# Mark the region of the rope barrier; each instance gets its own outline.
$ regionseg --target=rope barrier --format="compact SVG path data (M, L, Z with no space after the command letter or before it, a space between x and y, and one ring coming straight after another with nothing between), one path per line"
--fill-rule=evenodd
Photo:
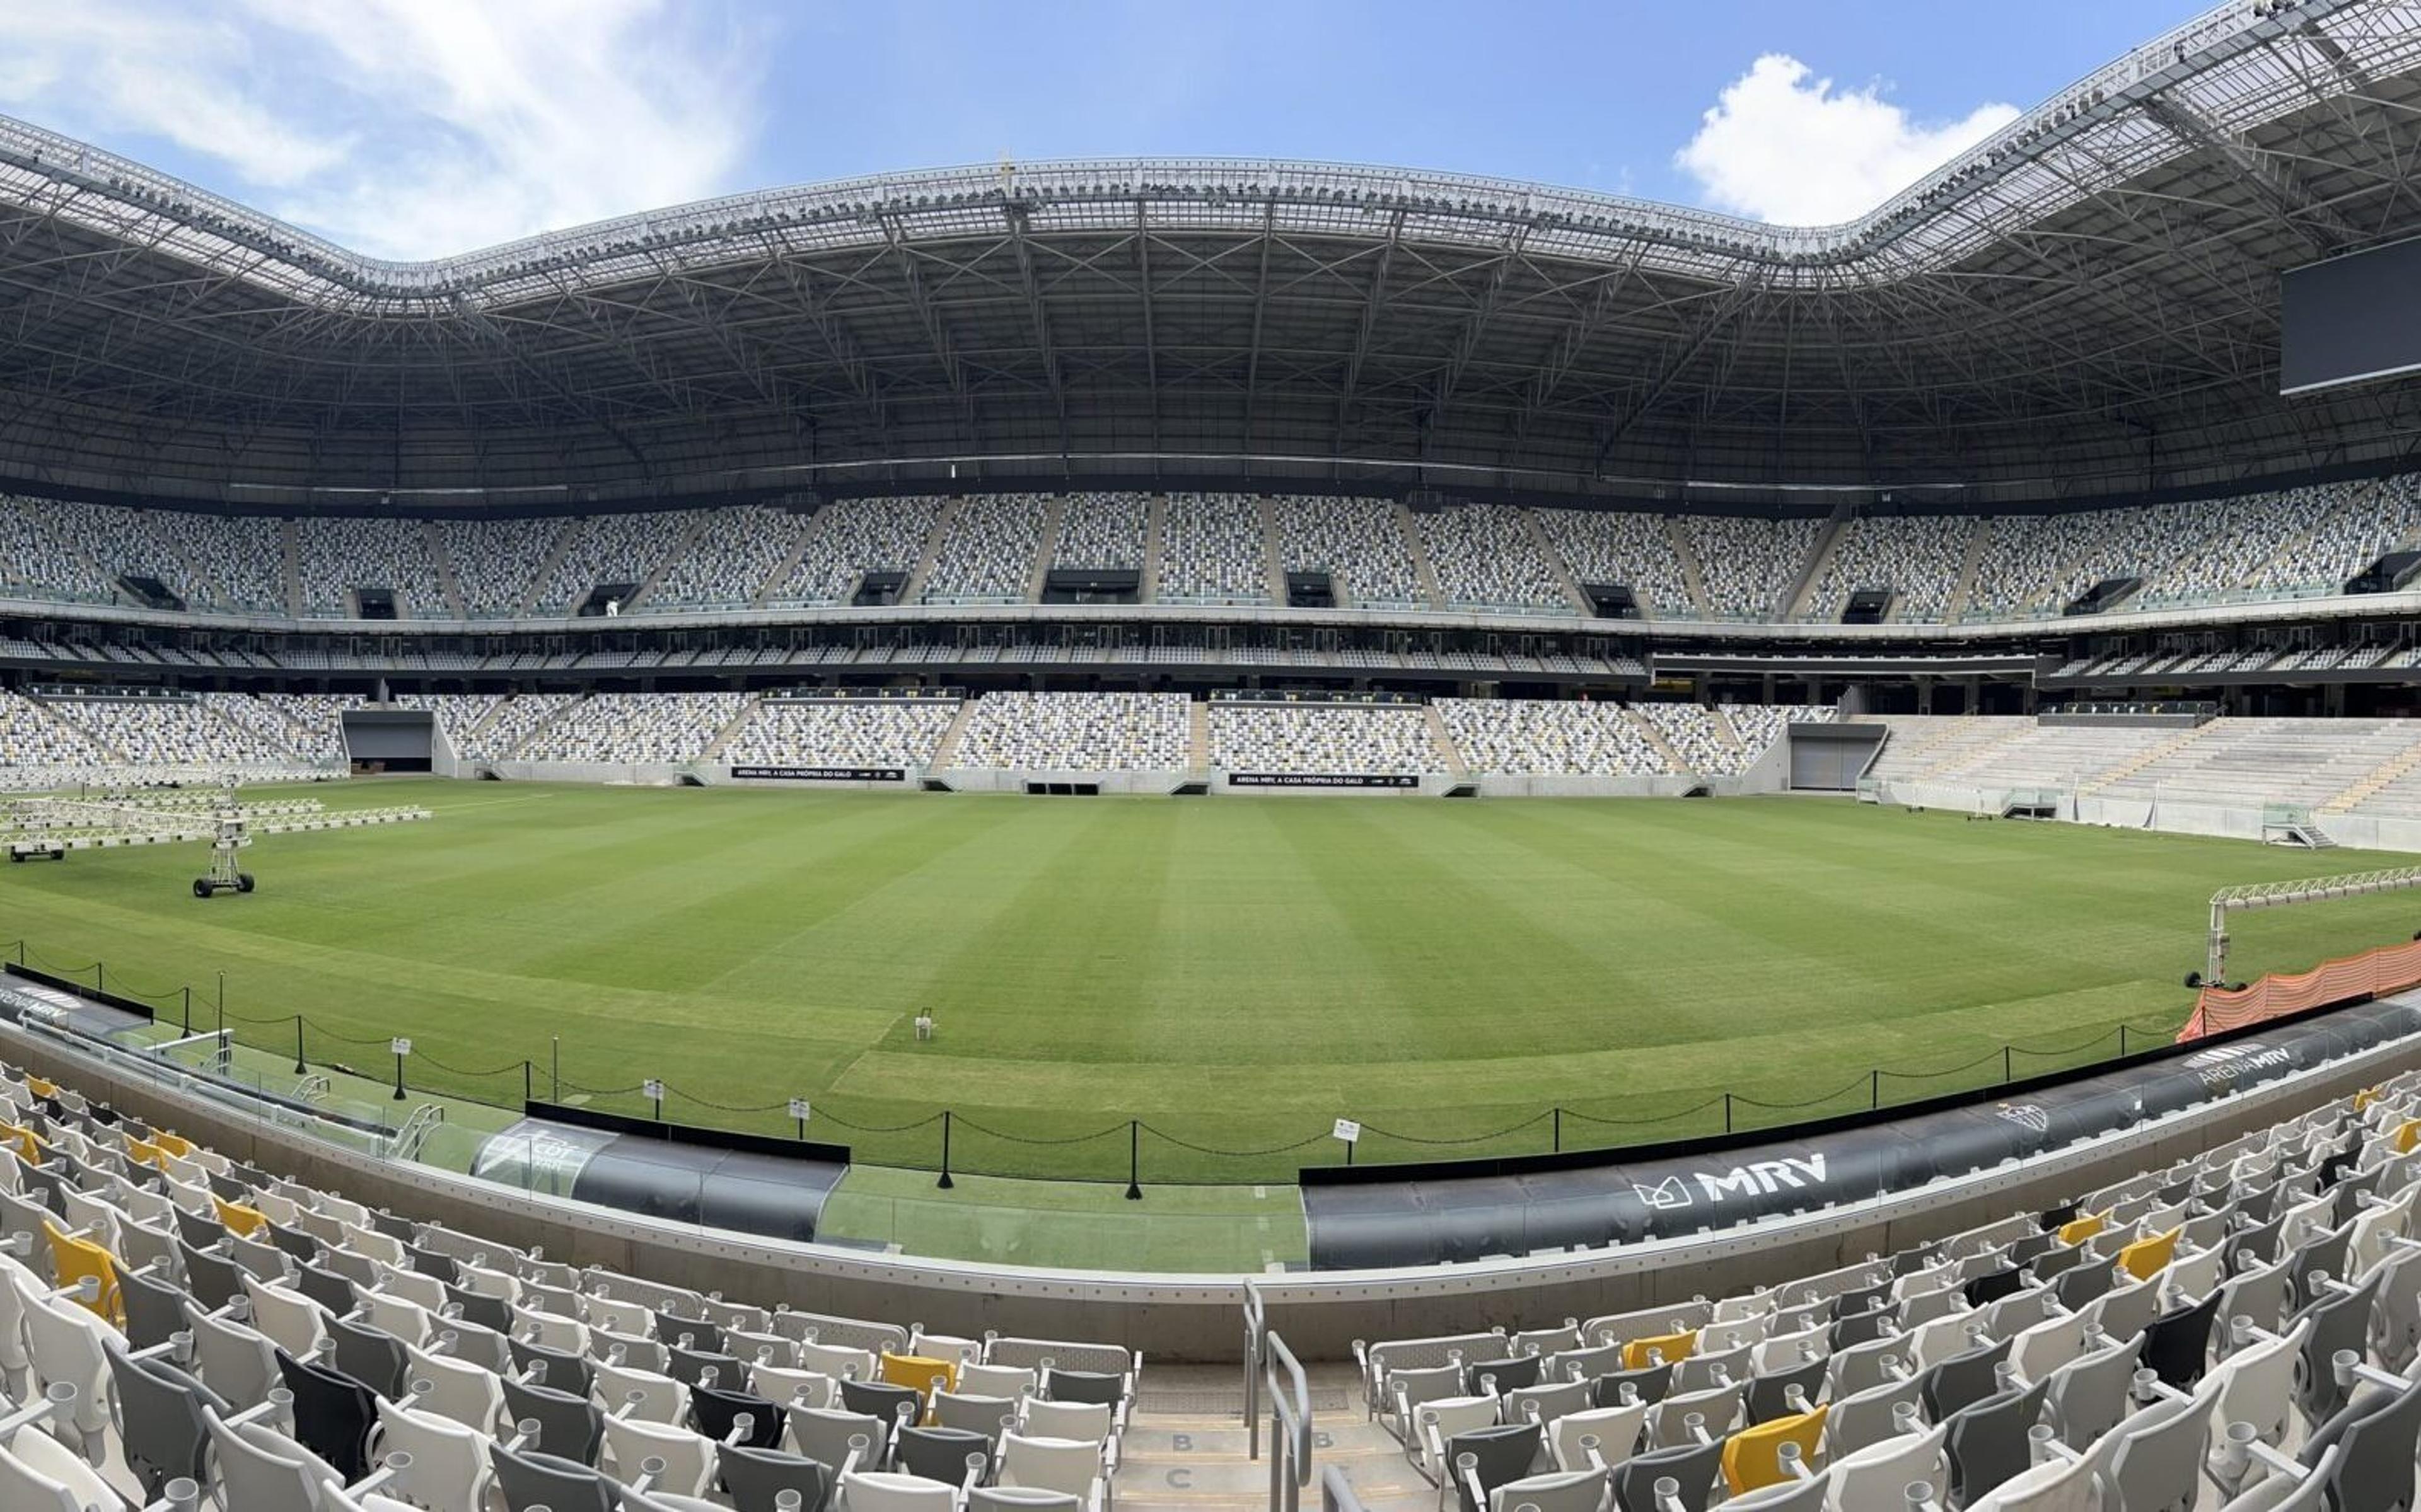
M1864 1088L1872 1096L1883 1078L1917 1082L1952 1076L2018 1055L2046 1058L2071 1056L2134 1032L2165 1043L2172 1026L2128 1020L2071 1043L2053 1047L2009 1042L1956 1066L1913 1071L1887 1067L1876 1068L1828 1093L1800 1100L1773 1101L1737 1092L1717 1092L1685 1107L1635 1116L1613 1116L1570 1107L1550 1108L1498 1130L1471 1135L1437 1136L1400 1131L1363 1121L1366 1134L1409 1146L1438 1148L1477 1146L1507 1139L1555 1118L1605 1128L1641 1128L1679 1123L1724 1104L1785 1114L1838 1102ZM1018 1146L1044 1148L1090 1144L1132 1130L1137 1138L1145 1132L1180 1150L1218 1160L1267 1160L1326 1145L1334 1136L1324 1130L1289 1141L1239 1149L1199 1143L1142 1120L1121 1120L1095 1130L1062 1136L1028 1135L997 1129L953 1110L940 1110L898 1123L857 1123L819 1103L812 1114L818 1123L863 1135L912 1133L949 1119L967 1132ZM664 1083L662 1096L736 1118L776 1114L789 1109L790 1099L758 1104L726 1103ZM479 1081L543 1068L543 1061L516 1059L488 1069L459 1067L422 1051L414 1058L441 1076ZM21 940L0 946L40 971L64 978L105 972L105 961L69 966L55 963ZM390 1037L347 1035L302 1016L305 1038L346 1046L384 1048ZM546 1077L555 1090L596 1099L643 1095L647 1083L611 1088L586 1084ZM228 1026L294 1026L298 1015L257 1015L211 1007ZM112 990L145 1002L165 1002L189 990L178 986L153 993L113 984ZM281 1044L249 1048L291 1049Z
M1867 1085L1869 1080L1868 1076L1860 1076L1830 1093L1801 1101L1784 1102L1769 1102L1742 1094L1731 1094L1732 1099L1737 1104L1776 1111L1791 1111L1817 1106L1836 1100L1854 1089Z
M954 1115L954 1122L957 1127L1015 1144L1041 1146L1054 1146L1086 1143L1129 1130L1129 1124L1124 1121L1094 1132L1060 1138L1027 1137L991 1129L962 1115Z

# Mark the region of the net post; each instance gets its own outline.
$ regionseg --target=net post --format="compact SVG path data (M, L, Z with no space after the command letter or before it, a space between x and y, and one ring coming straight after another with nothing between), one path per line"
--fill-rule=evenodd
M1139 1120L1130 1118L1130 1177L1124 1196L1126 1200L1140 1201L1143 1195L1139 1181Z
M301 1076L306 1074L307 1068L305 1057L305 1030L304 1017L298 1013L294 1018L295 1040L296 1046L294 1074Z
M939 1190L952 1190L955 1185L950 1169L952 1121L952 1112L945 1108L942 1114L942 1134L941 1156L939 1177L936 1184Z

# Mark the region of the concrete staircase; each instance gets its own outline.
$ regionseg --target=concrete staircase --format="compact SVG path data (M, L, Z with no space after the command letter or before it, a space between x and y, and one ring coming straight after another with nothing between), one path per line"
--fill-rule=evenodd
M1024 602L1040 603L1043 599L1048 574L1055 560L1057 549L1066 522L1067 501L1064 495L1051 495L1047 506L1034 562L1031 566L1025 588Z
M1154 494L1148 498L1145 556L1138 583L1138 601L1146 603L1157 600L1167 509L1165 495Z
M1660 522L1679 563L1685 585L1697 617L1707 617L1708 602L1699 565L1688 540L1686 533L1676 517L1664 516Z
M1970 534L1960 574L1945 605L1943 616L1945 621L1955 623L1965 612L1978 570L1990 540L1990 522L1987 518L1979 517L1971 522Z
M947 769L954 764L958 747L977 703L977 698L970 697L961 701L960 709L937 743L929 759L926 764L929 770Z
M576 532L582 528L582 521L577 517L566 517L556 532L547 553L534 572L516 606L517 615L527 616L537 613L537 602L570 547Z
M1433 742L1449 773L1459 779L1467 779L1471 774L1467 764L1454 740L1435 704L1424 705L1426 722Z
M1838 505L1822 525L1791 586L1775 605L1776 618L1785 621L1796 619L1805 613L1808 601L1826 564L1830 559L1841 533L1851 517L1850 506Z
M1195 700L1189 703L1188 769L1195 772L1207 772L1210 766L1210 747L1207 701Z
M1421 594L1430 608L1445 609L1445 600L1435 575L1434 567L1424 545L1424 538L1408 505L1398 503L1395 509L1396 518L1414 565L1416 583Z
M2318 805L2318 813L2335 814L2351 811L2374 795L2421 766L2421 740L2416 740L2395 756L2372 769L2345 788Z
M305 600L301 578L298 533L294 521L283 518L278 522L282 574L282 589L287 612L291 617L303 617Z
M903 605L921 601L938 554L939 546L948 534L964 505L960 498L945 501L923 544L916 561L903 585L898 600Z
M751 607L765 607L769 599L789 584L805 552L813 523L812 517L798 517L798 535L775 569L758 588L751 600Z
M625 609L645 601L673 564L685 558L703 535L712 527L717 511L713 509L695 509L689 512L690 518L672 548L651 566L634 589Z
M1745 745L1727 712L1719 707L1711 710L1712 716L1709 722L1718 741L1735 750L1745 750Z
M511 700L500 696L469 726L461 732L447 731L448 738L458 756L463 756L496 720ZM455 590L459 602L459 586Z
M129 760L126 754L78 720L70 718L56 706L31 694L24 695L27 705L69 731L82 739L112 759L122 763Z
M1261 1424L1260 1459L1248 1458L1249 1435L1236 1367L1148 1364L1122 1445L1121 1462L1111 1491L1119 1512L1266 1512L1271 1504L1268 1422ZM1305 1508L1319 1504L1318 1472L1331 1465L1342 1470L1371 1512L1433 1512L1437 1493L1407 1459L1400 1445L1384 1428L1367 1421L1360 1407L1358 1384L1351 1365L1317 1364L1306 1368L1312 1408L1313 1485L1303 1492Z
M554 724L574 713L587 701L589 695L585 694L562 706L547 716L536 722L514 741L510 747L499 754L497 759L515 759L533 743L539 736Z
M721 727L697 758L700 762L712 763L720 760L728 747L754 716L762 702L761 695L752 695L744 701L737 713Z
M2144 771L2183 751L2226 722L2214 719L2178 734L2078 784L2077 796L2088 796Z
M436 571L441 588L446 599L445 608L450 617L463 620L470 617L456 569L445 545L444 534L434 520L424 520L421 523L425 549Z
M1652 748L1660 754L1669 773L1687 773L1694 771L1667 740L1659 727L1636 709L1626 708L1625 715Z
M1281 533L1278 525L1275 504L1267 497L1257 497L1254 503L1261 524L1269 585L1273 604L1283 607L1289 602Z
M1585 616L1594 616L1595 608L1561 553L1557 551L1533 508L1517 507L1515 511L1557 584L1568 595L1578 611Z

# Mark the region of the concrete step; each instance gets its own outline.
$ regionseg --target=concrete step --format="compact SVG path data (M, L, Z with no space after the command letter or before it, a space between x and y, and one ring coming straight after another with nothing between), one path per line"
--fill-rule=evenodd
M1184 1458L1188 1457L1225 1457L1242 1459L1248 1451L1248 1431L1231 1419L1215 1426L1179 1427L1130 1426L1121 1442L1126 1462ZM1381 1455L1401 1456L1400 1444L1385 1430L1374 1424L1355 1422L1329 1426L1314 1420L1315 1455L1345 1458ZM1265 1425L1262 1442L1268 1442Z

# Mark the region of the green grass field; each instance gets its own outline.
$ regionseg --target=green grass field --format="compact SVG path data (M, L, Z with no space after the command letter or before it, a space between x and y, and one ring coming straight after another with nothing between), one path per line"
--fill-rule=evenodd
M293 1013L308 1017L308 1059L388 1076L387 1037L412 1037L414 1088L518 1105L524 1081L566 1096L633 1112L645 1076L672 1083L668 1118L787 1132L786 1099L814 1099L812 1134L855 1146L862 1162L929 1169L939 1158L938 1109L953 1109L953 1165L963 1172L1125 1181L1133 1118L1146 1184L1288 1182L1298 1165L1339 1160L1331 1120L1363 1120L1362 1161L1545 1149L1560 1130L1567 1147L1667 1138L1721 1129L1725 1090L1742 1127L1967 1087L2030 1072L2098 1059L2175 1030L2190 1005L2179 978L2200 962L2203 899L2221 884L2388 865L2387 857L1898 812L1822 801L1037 800L726 789L611 789L385 780L319 791L336 803L430 803L430 824L262 839L247 857L262 889L249 897L192 898L200 846L93 854L5 870L0 943L21 937L37 966L106 965L111 989L158 994L172 1023L190 983L206 1027L223 971L230 1015L265 1066L290 1059ZM2243 917L2236 972L2294 966L2413 934L2413 901L2390 896ZM909 1021L929 1005L940 1035L918 1045ZM919 1200L905 1187L865 1202Z

